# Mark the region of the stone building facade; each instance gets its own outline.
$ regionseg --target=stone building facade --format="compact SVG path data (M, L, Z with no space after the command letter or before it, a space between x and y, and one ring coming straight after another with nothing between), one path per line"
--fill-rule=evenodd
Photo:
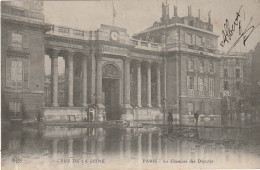
M251 103L254 107L258 107L258 112L260 112L260 107L259 109L260 103L260 66L259 68L260 62L260 43L258 43L255 48L255 49L252 53L252 71L250 76L251 78L252 87L251 91L252 99Z
M183 119L193 120L193 113L198 110L201 114L201 117L207 117L209 119L219 119L220 111L220 99L219 68L220 59L218 54L217 45L218 36L213 33L213 26L211 23L210 13L209 15L208 22L201 21L199 17L192 16L191 7L188 7L188 17L178 17L177 11L177 7L174 7L174 16L170 18L169 13L169 7L167 4L163 4L162 13L162 17L160 22L155 22L153 26L138 34L134 35L134 38L141 39L148 39L155 42L163 44L164 49L162 54L164 58L164 67L166 74L166 105L168 109L173 109L177 119L180 115Z
M2 114L1 113L3 119L33 119L37 114L42 112L43 105L44 85L44 35L48 28L44 22L44 16L42 12L43 8L43 1L10 1L1 3L1 70Z
M193 113L198 110L201 114L201 121L210 120L220 122L221 80L220 74L221 70L220 65L221 58L218 52L217 45L218 36L214 34L210 14L206 23L199 18L192 16L191 7L188 7L188 17L179 17L177 13L177 7L174 7L174 16L170 18L169 13L169 5L163 3L161 21L155 23L147 29L130 37L126 29L107 25L102 25L97 31L90 31L61 26L46 24L42 12L43 6L42 2L29 1L2 3L2 106L7 115L19 106L24 109L14 111L23 113L22 119L34 119L39 113L43 113L47 121L57 120L68 121L72 115L76 121L80 121L87 115L88 107L95 107L95 120L99 121L120 119L129 120L162 120L166 118L167 111L173 111L175 119L180 123L190 123L194 120ZM51 81L44 83L44 55L49 55L51 62ZM58 57L65 58L65 72L64 81L59 81L58 70L59 66ZM64 102L59 102L59 92L62 87L64 92ZM46 95L51 98L47 103Z
M246 90L246 86L250 86L250 81L252 58L251 53L231 53L228 55L224 55L223 53L222 58L220 64L220 90L221 98L223 98L227 104L227 109L231 111L241 111L242 104L243 94Z

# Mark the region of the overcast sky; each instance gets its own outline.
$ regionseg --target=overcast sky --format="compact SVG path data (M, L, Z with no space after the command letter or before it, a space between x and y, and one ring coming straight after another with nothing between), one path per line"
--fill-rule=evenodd
M113 7L113 2L108 0L103 1L44 1L44 6L45 22L53 24L66 26L88 30L95 30L99 28L101 24L112 25ZM178 6L178 16L182 17L187 16L188 10L188 5L192 6L192 16L198 16L198 9L200 9L200 16L203 21L208 21L208 13L211 9L211 18L213 26L213 32L219 35L219 44L222 38L222 31L226 18L232 23L236 16L236 10L237 12L242 4L243 6L242 10L243 16L241 16L242 22L241 22L243 30L249 22L251 17L254 17L250 26L255 26L260 23L260 0L168 0L168 4L170 4L170 17L172 17L174 5ZM159 21L161 17L161 3L167 1L157 0L114 0L114 4L116 12L115 26L126 28L130 36L143 30L151 26L155 21ZM250 36L246 43L246 47L244 47L241 40L232 51L242 52L254 49L257 43L260 42L260 26L258 26ZM227 52L231 45L235 42L238 37L238 32L235 32L230 43L222 49ZM221 46L219 45L219 50L222 50Z

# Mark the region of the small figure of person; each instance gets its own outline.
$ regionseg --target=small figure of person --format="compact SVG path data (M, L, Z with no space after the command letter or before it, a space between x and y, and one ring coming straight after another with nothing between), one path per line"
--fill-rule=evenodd
M40 123L41 119L41 113L38 113L37 116L37 122Z
M173 113L171 112L169 112L168 117L168 124L172 124L173 122Z
M197 127L199 116L199 111L197 111L194 113L194 117L196 121L196 129Z

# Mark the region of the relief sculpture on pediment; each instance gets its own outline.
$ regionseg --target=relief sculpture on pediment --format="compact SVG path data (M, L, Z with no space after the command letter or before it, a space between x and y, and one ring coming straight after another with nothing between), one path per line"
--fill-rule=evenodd
M102 76L106 78L120 78L120 75L118 70L115 66L111 64L106 64L108 65L105 65L102 72Z

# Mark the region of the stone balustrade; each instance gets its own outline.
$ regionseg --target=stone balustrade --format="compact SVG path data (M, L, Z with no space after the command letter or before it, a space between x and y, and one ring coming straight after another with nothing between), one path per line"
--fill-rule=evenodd
M141 49L145 49L155 51L161 51L162 49L162 45L157 43L153 43L145 41L133 39L132 38L131 42L136 48Z
M110 39L104 36L102 31L96 30L98 31L89 31L62 26L55 25L51 25L51 30L46 34L61 36L72 38L80 39L85 40L100 40L109 41ZM128 37L124 37L124 39L123 41L119 40L120 43L129 44L129 45L133 45L138 49L142 49L154 51L161 51L162 49L162 45L157 43L152 43L150 42L133 39L129 39Z

